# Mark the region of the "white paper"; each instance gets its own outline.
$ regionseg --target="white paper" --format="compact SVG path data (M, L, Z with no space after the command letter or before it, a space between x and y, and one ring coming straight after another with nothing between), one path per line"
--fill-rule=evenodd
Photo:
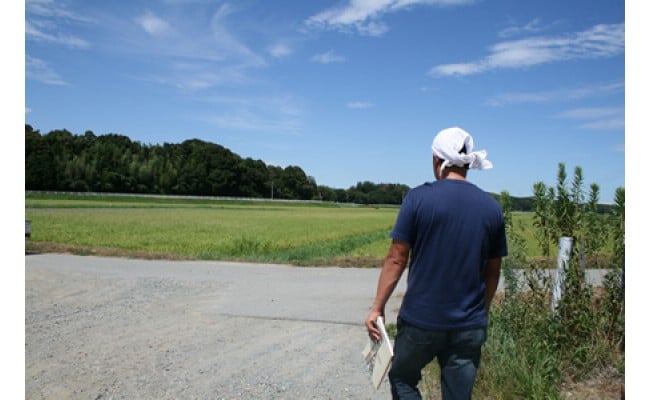
M368 336L368 341L362 353L364 357L367 366L371 373L372 382L376 390L379 388L390 366L394 354L391 341L386 330L382 317L378 317L376 324L381 334L381 338L379 342L375 342Z

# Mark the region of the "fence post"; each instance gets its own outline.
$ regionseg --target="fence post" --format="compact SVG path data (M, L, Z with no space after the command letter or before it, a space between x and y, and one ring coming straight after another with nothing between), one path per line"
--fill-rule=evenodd
M553 288L551 307L554 312L557 311L557 307L562 296L562 293L564 289L565 278L568 267L572 246L572 237L561 237L559 241L559 248L557 262L557 266Z

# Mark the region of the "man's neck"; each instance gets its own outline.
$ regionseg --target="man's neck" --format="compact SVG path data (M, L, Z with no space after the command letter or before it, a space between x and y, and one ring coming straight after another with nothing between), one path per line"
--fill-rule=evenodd
M466 179L466 175L457 171L456 171L452 168L447 168L442 178L444 179L461 180L465 181Z

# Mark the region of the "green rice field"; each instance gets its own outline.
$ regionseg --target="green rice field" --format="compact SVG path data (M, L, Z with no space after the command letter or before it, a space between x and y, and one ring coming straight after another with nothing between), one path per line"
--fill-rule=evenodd
M302 265L381 266L390 242L389 234L398 212L398 207L353 206L331 203L305 203L274 201L234 201L199 198L27 194L25 200L25 218L31 221L32 234L27 246L35 251L63 251L81 254L104 254L130 257L246 261ZM515 224L525 237L529 254L534 256L537 250L532 231L532 214L514 214Z

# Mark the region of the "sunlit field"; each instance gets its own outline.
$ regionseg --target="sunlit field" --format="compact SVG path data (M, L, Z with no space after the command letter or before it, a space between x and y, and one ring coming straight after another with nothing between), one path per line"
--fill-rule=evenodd
M266 201L222 200L202 198L28 194L25 200L25 216L31 221L32 235L28 244L32 249L65 251L84 254L103 254L157 258L248 261L286 263L298 265L331 265L377 267L381 265L390 244L389 234L398 212L398 207L353 206L335 203ZM533 216L529 213L513 213L514 226L524 240L528 257L541 255L534 236Z
M301 265L318 264L377 266L385 254L389 243L388 233L398 212L397 207L354 207L315 203L303 204L284 202L239 202L151 198L89 197L69 198L27 196L26 201L26 219L31 220L33 245L55 243L80 252L89 252L110 249L127 255L214 260L239 260L289 263Z

